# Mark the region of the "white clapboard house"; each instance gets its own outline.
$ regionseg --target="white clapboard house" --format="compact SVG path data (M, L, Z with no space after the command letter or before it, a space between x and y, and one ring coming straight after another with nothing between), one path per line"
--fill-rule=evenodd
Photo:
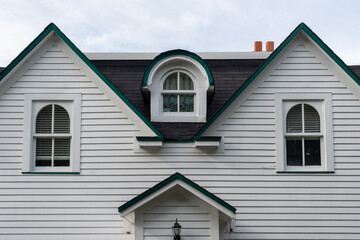
M52 23L2 71L0 85L0 240L172 240L267 239L360 239L360 79L360 66L348 66L310 29L302 22L274 51L269 41L267 50L241 53L194 53L183 50L174 50L161 53L83 53Z

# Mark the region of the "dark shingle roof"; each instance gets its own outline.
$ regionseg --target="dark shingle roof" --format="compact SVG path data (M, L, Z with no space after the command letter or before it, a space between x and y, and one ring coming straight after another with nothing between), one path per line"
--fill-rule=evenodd
M92 64L100 70L119 90L145 117L150 120L150 103L143 98L141 91L141 85L144 74L151 60L91 60ZM247 79L261 64L265 60L261 59L239 59L223 60L225 59L213 60L209 59L204 61L207 65L212 73L215 87L215 92L212 100L208 102L207 113L207 119L210 119L230 97ZM180 139L187 140L191 140L194 136L205 123L178 123L156 122L151 122L163 135L166 140L176 140Z
M354 65L352 66L348 66L352 72L353 71L359 78L360 76L360 65Z

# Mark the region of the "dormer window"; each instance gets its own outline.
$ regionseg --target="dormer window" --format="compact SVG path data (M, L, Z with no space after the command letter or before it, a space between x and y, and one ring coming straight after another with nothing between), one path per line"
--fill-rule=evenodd
M194 89L194 85L191 77L184 72L180 71L176 71L167 75L164 82L162 94L163 110L164 113L187 112L194 112L194 102L196 95L196 93Z
M145 73L143 81L142 90L145 96L149 96L151 111L151 121L156 122L206 122L207 100L207 95L212 94L214 89L212 77L209 69L200 57L192 53L181 50L175 50L163 53L156 57L150 65Z

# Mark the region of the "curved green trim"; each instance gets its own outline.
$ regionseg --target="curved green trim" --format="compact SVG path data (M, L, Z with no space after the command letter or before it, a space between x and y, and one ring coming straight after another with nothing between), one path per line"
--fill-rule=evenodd
M279 46L266 60L248 79L234 94L216 113L196 134L193 139L195 139L201 136L215 121L239 96L262 72L280 53L302 30L304 32L324 51L360 86L360 80L338 56L304 23L300 23L290 34Z
M202 59L202 58L195 54L191 52L185 50L177 49L178 50L173 50L165 52L162 53L155 57L148 67L144 75L142 83L143 86L147 86L148 80L149 75L152 69L157 63L165 58L172 56L179 55L186 56L191 58L200 63L205 70L207 74L210 86L215 84L214 83L213 78L210 70L206 64Z
M148 196L162 188L172 182L176 180L180 180L192 187L221 205L229 210L233 213L237 212L235 208L221 199L200 186L192 181L181 174L177 172L176 173L167 178L146 191L127 202L118 208L118 210L120 213L143 199Z
M37 36L34 41L31 42L3 71L0 76L0 81L18 64L45 38L52 31L56 33L78 56L81 60L85 62L88 67L101 79L105 82L106 85L112 89L125 103L135 113L159 138L163 139L162 134L151 124L149 120L145 118L145 116L140 113L138 109L134 107L116 87L96 68L90 61L67 37L54 23L50 23L44 30L44 31Z

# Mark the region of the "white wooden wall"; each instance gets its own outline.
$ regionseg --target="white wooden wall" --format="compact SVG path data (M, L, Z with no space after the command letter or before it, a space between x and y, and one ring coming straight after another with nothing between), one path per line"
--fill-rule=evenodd
M159 152L133 151L133 136L139 130L105 94L73 63L71 58L58 48L50 48L36 61L0 99L0 239L9 240L61 240L65 239L88 240L132 239L133 235L122 230L123 223L116 208L175 172L179 172L237 208L235 231L228 235L230 239L360 239L360 104L357 97L305 48L300 47L293 51L277 68L221 126L216 132L224 137L224 145L216 152L195 149L193 143L166 143ZM276 174L275 143L274 92L319 92L333 91L335 174ZM82 93L81 175L21 175L24 93L45 93Z
M164 240L173 239L172 230L171 228L174 224L176 217L179 223L182 227L182 231L181 235L182 239L206 240L210 240L210 229L211 225L210 221L211 217L210 209L199 205L187 197L180 194L177 194L158 204L149 210L143 213L143 225L144 229L143 236L143 240Z
M360 197L359 193L360 141L360 114L360 105L359 100L325 65L320 63L318 58L301 43L285 58L276 67L254 91L216 131L221 135L225 136L225 155L235 163L236 170L221 179L218 187L208 189L216 193L222 192L219 196L229 200L237 208L236 233L230 235L230 239L360 239ZM332 92L334 135L335 167L335 174L276 174L275 113L274 93L315 93L326 92ZM224 181L228 181L226 188L220 189L225 186Z

